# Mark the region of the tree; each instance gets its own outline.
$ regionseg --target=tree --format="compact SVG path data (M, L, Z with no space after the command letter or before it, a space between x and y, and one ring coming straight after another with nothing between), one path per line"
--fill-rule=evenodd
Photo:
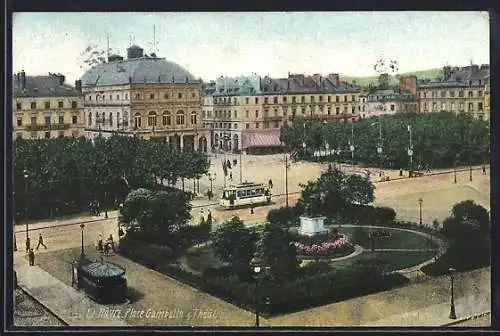
M297 273L299 262L297 258L297 253L292 236L288 230L283 228L276 224L272 223L269 223L265 225L261 240L259 243L259 249L263 257L264 265L270 267L270 271L272 278L278 281L293 278Z
M122 225L129 230L138 234L142 240L152 243L169 245L172 241L172 237L179 232L181 228L185 226L190 216L191 205L186 194L180 191L152 191L141 188L130 192L125 200L120 211L119 220Z
M223 261L228 263L239 276L243 276L249 273L250 267L250 261L255 251L255 244L258 238L256 232L245 227L243 222L237 217L234 217L229 221L224 222L214 233L212 237L212 247L215 255Z
M471 242L488 238L490 225L489 215L486 209L470 200L467 200L454 205L452 209L452 215L443 221L443 234L448 238L460 244L467 244Z

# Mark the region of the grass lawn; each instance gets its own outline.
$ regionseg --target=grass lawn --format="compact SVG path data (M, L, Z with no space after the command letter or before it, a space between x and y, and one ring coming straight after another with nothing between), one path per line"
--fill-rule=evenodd
M375 249L423 249L430 248L434 249L438 247L436 243L417 233L388 228L380 229L361 227L358 228L354 227L343 227L338 230L347 235L352 242L353 240L353 234L355 229L361 230L362 232L366 233L366 238L370 231L381 230L390 230L392 236L388 238L380 238L375 241ZM368 250L371 247L369 237L355 243Z
M352 267L356 263L368 260L376 259L379 260L387 260L387 267L386 271L394 271L417 265L432 258L436 252L378 252L364 251L363 253L352 258L332 262L331 265L335 268L340 268L340 269Z

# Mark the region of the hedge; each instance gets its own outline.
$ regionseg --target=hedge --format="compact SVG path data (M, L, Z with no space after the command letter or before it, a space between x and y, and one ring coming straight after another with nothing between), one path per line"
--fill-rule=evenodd
M120 240L119 249L119 253L126 257L153 269L162 263L168 263L172 261L173 257L173 250L168 246L149 244L129 237L125 237Z

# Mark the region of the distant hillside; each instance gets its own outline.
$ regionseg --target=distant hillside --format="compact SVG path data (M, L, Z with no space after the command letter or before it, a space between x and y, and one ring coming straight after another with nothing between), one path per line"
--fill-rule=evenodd
M398 77L402 76L413 75L417 76L418 79L434 79L442 76L442 68L436 68L434 69L430 69L411 72L403 73L398 74L390 77L390 84L393 85L400 83ZM377 84L378 76L358 77L340 74L340 80L342 81L351 82L355 80L358 85L364 86L368 86L370 83Z

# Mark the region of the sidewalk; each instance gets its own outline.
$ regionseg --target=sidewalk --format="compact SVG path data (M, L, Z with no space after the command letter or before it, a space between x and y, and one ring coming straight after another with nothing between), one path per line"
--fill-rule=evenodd
M114 308L109 305L101 305L93 301L77 290L65 284L54 277L37 266L29 266L27 261L19 256L14 260L14 265L17 275L19 286L59 318L71 326L123 326L128 325L120 318L105 318L98 313L102 314L107 310ZM69 264L67 272L71 271Z
M366 326L400 326L409 327L442 326L454 321L449 318L450 308L450 302L445 302L440 304L429 306L424 308L394 316L367 324ZM455 305L457 320L463 319L486 312L491 311L491 298L490 293L483 292L459 298L455 300Z

